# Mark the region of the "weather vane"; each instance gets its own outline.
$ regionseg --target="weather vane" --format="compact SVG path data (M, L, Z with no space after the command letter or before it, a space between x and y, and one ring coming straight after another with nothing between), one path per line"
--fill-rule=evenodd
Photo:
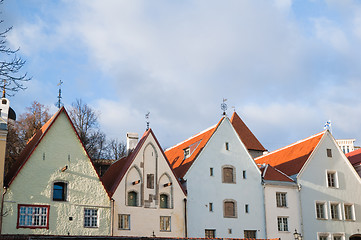
M225 102L228 100L224 98L223 99L223 103L221 105L221 110L223 110L223 115L226 115L227 105Z
M150 113L149 110L147 114L145 114L145 117L147 125L147 129L145 130L149 130L150 121L149 123L149 121Z
M57 98L58 98L58 100L55 104L55 106L59 108L60 109L63 105L63 103L61 101L62 96L61 95L61 86L63 83L60 79L59 82L57 85L59 88L59 94Z

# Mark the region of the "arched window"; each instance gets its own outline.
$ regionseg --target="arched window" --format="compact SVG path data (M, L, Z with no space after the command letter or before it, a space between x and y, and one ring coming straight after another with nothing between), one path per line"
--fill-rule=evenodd
M169 200L168 195L164 194L161 194L160 197L160 208L169 208Z
M236 217L236 202L232 200L228 200L224 201L224 217Z
M223 183L235 183L235 177L234 168L230 166L226 166L228 167L223 167L222 171Z
M135 206L139 205L137 203L137 193L133 191L132 191L128 193L128 206Z
M54 182L53 187L53 201L66 201L67 189L67 183L65 182Z

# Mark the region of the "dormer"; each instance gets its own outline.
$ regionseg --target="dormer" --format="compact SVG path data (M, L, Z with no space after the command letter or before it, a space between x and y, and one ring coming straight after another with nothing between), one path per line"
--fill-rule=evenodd
M183 149L184 153L184 159L188 159L186 158L190 157L191 153L190 155L190 147L186 147L188 148Z

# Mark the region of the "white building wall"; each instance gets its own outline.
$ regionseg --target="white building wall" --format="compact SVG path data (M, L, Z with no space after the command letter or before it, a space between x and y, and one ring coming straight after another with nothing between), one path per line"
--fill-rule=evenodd
M61 113L12 183L5 196L4 200L3 234L39 234L62 235L110 235L110 200L91 163L65 114ZM39 228L35 229L25 228L17 228L18 208L18 204L50 205L49 214L49 229ZM54 181L64 181L68 183L67 190L67 201L52 201L52 188ZM84 208L93 208L98 209L98 227L90 228L84 227ZM68 169L63 172L60 170L67 165Z
M296 228L299 233L301 230L300 203L299 193L297 185L292 183L274 182L272 183L265 183L264 186L265 200L266 220L267 238L271 239L274 238L280 238L283 240L294 240L293 234ZM277 218L280 217L288 217L288 231L278 231L278 225ZM286 197L287 207L277 207L276 193L286 193Z
M211 229L216 230L215 234L217 238L244 238L244 230L255 230L258 238L265 238L265 228L263 194L260 171L244 146L228 119L229 118L225 118L220 125L191 167L185 177L187 183L188 203L187 207L188 225L188 237L205 237L205 229ZM227 199L235 200L237 204L236 218L225 218L223 214L223 202ZM227 165L234 166L236 175L236 183L222 183L222 167ZM209 203L213 203L213 212L209 211ZM249 213L245 213L245 206L247 203L249 207ZM225 150L225 142L229 142L229 150ZM214 175L210 177L210 168L213 168ZM243 171L246 171L246 179L243 179Z
M151 133L144 143L138 154L114 193L113 198L115 200L113 230L115 236L136 236L149 237L153 235L160 237L185 237L184 210L184 203L185 195L173 174L166 160L157 145ZM130 214L130 229L124 230L119 228L118 214ZM127 206L127 193L132 190L137 191L139 197L138 206ZM171 229L169 232L160 230L160 216L171 216ZM160 194L167 194L169 197L170 208L159 208L159 198ZM147 189L147 174L154 174L156 179L154 189ZM153 194L157 197L151 201L147 202L150 199L149 194ZM141 183L133 186L132 182L141 179ZM164 187L163 185L169 181L173 182L171 186Z
M308 163L298 177L298 181L301 185L301 204L303 220L303 229L304 239L317 239L318 234L327 234L330 240L334 234L342 234L346 240L352 235L360 232L361 220L361 188L360 179L355 171L334 140L328 131L312 155ZM327 213L325 221L316 219L316 201L326 202ZM355 221L345 220L343 205L346 203L354 204L355 216ZM331 220L330 203L340 203L340 210L341 220ZM335 171L337 174L337 182L338 187L332 188L327 186L327 171ZM332 149L332 157L327 157L326 149Z

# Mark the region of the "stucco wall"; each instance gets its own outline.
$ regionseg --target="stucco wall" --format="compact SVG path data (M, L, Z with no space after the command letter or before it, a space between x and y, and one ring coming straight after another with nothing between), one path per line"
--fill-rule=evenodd
M359 233L361 224L361 189L360 180L357 174L330 135L327 133L312 156L304 171L299 178L299 182L302 187L301 191L302 211L305 239L317 239L317 233L329 233L330 235L340 233L345 234L345 239L348 239L351 234ZM326 220L317 220L315 207L316 201L324 201L327 205L327 214L328 216ZM343 203L349 203L354 204L356 221L351 221L344 220ZM341 220L332 220L330 216L330 202L336 202L341 204ZM338 181L339 188L333 188L327 187L327 171L337 171ZM332 149L332 158L327 157L326 153L326 149Z
M205 229L212 229L216 230L216 238L243 238L244 234L244 230L257 230L257 238L265 238L265 228L263 196L263 191L261 183L261 175L258 168L244 146L227 118L225 118L220 125L203 150L195 161L186 175L188 196L188 237L205 237ZM236 200L236 218L225 218L223 211L223 202L228 199ZM236 183L222 183L222 166L233 166L235 169ZM209 203L213 203L213 212L209 212ZM245 206L247 203L249 207L249 213L245 213ZM225 150L225 142L229 142L229 150ZM210 168L213 168L214 175L210 177ZM243 179L243 171L246 171L246 179Z
M161 151L158 147L152 134L150 134L144 143L138 154L114 193L113 198L115 201L114 236L140 236L149 237L153 235L160 237L184 237L184 200L185 196L181 188L173 174ZM130 214L130 230L122 230L118 228L118 214ZM160 231L160 216L171 216L171 232ZM139 197L138 206L127 206L127 193L130 191L136 191ZM170 208L159 208L159 198L160 194L167 194L169 197ZM154 174L155 179L154 189L148 189L146 184L147 174ZM157 198L145 203L149 198L149 194L154 194ZM141 183L134 185L131 183L140 179ZM164 187L163 184L172 182L171 186Z
M73 235L110 235L110 200L93 167L73 129L65 114L61 113L17 176L12 183L5 196L4 209L5 215L3 219L3 234L36 234ZM17 228L18 204L50 205L49 218L49 229L41 229ZM54 181L64 181L68 183L67 190L67 201L61 202L52 200L52 187ZM84 208L94 208L98 209L98 221L99 227L93 228L84 228ZM63 172L60 170L67 165L68 169ZM72 216L72 220L68 219Z

